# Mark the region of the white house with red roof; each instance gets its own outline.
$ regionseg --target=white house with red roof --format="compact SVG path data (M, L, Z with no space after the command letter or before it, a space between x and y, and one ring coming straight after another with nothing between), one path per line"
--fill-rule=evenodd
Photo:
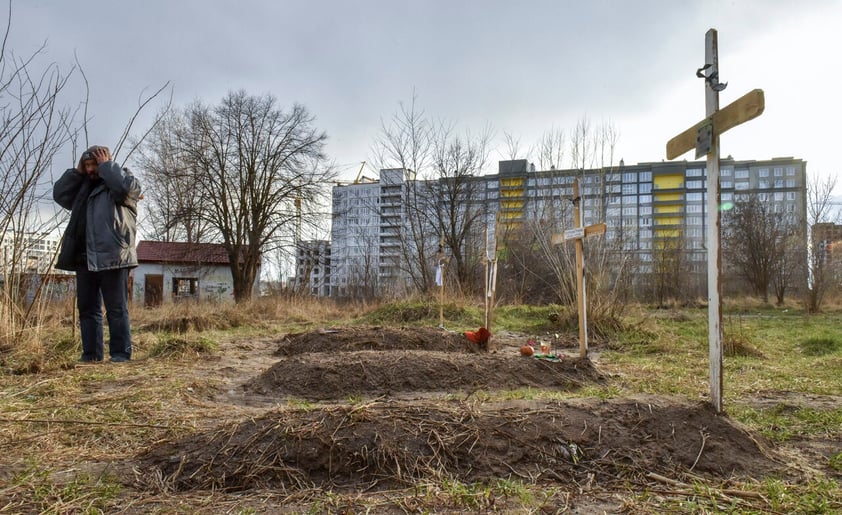
M132 297L134 302L152 306L167 302L188 300L205 301L234 301L233 281L228 254L222 244L148 241L144 240L137 244L138 266L132 273Z

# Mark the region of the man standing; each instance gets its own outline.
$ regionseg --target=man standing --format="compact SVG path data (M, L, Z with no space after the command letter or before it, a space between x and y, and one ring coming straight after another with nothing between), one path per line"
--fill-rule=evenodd
M53 198L60 206L71 211L70 219L64 234L56 268L76 272L77 304L79 314L82 349L81 362L102 361L104 357L102 307L104 301L110 334L109 353L112 362L125 362L131 358L132 349L128 308L128 270L137 266L137 254L135 249L137 205L141 190L139 183L130 172L112 161L108 147L93 146L83 153L76 169L68 169L54 185Z

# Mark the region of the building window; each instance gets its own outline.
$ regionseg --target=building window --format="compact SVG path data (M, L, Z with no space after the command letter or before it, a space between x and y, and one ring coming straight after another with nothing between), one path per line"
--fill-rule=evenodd
M721 188L724 188L729 189L733 188L733 182L730 180L725 180L721 181Z
M786 187L791 188L797 187L796 186L796 181L792 179L789 179L785 181Z
M689 177L699 177L703 176L702 169L688 169L686 172L686 176Z
M795 167L791 166L787 167L786 168L786 175L789 176L795 176L796 172L796 171Z
M796 198L796 192L787 192L786 195L787 196L787 200L794 201Z
M652 207L650 206L641 206L639 210L639 213L641 216L646 215L651 215L652 211Z
M768 180L759 180L758 183L758 188L762 189L766 189L770 188L770 181Z
M769 169L767 168L760 168L758 172L759 177L769 177ZM748 175L745 176L748 177Z
M749 188L749 183L747 182L739 182L735 184L735 190L741 191L750 189Z
M687 181L686 185L688 189L702 189L703 187L703 181L699 180L694 180L690 181Z
M640 172L639 177L639 181L641 182L652 181L652 172L650 171L643 171L645 172Z
M624 171L622 180L625 183L637 182L637 173L635 172L625 172Z
M774 200L778 202L783 201L784 199L784 193L782 192L775 192L774 195Z
M639 203L642 204L651 204L652 202L652 195L640 195L639 198Z
M774 170L774 176L777 177L782 177L783 175L783 168L779 167L775 167Z
M734 177L737 179L747 179L749 176L749 170L745 169L740 169L742 170L735 170ZM764 176L768 176L768 169L765 169L766 171L766 175ZM761 169L761 177L763 177L762 173L764 169L763 169Z
M687 197L687 201L700 201L704 198L703 197L701 192L696 192L692 193L688 193L686 197Z
M631 184L623 184L622 187L622 193L625 194L637 194L637 186L636 182Z
M194 298L198 298L198 278L173 278L173 288L172 290L174 299Z
M774 182L774 187L777 188L783 188L784 186L784 180L778 179L777 178Z
M651 193L652 189L652 184L650 183L642 183L640 184L639 185L639 193L642 194L646 194Z
M703 205L701 204L691 204L686 207L687 213L702 213L703 211Z

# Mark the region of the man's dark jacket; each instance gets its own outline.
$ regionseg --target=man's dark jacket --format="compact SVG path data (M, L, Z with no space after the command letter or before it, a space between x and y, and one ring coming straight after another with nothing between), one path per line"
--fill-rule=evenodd
M75 169L68 169L54 185L53 198L61 206L71 211L71 219L65 232L56 266L60 269L74 271L77 267L77 256L81 255L84 248L88 270L95 271L137 267L137 254L135 244L136 234L137 203L141 193L140 185L133 175L113 161L108 161L98 165L98 175L102 179L91 188L92 181ZM85 216L85 241L79 241L74 229L79 216ZM86 212L81 212L86 204Z

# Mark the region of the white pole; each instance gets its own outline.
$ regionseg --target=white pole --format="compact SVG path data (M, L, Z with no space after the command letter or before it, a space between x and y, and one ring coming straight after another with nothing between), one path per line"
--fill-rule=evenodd
M723 385L722 368L723 364L722 341L721 286L721 232L719 168L720 154L718 129L714 126L710 151L707 156L707 247L709 314L709 347L710 387L711 401L716 413L722 413L722 389ZM718 82L718 37L716 29L710 29L705 36L705 64L711 64L707 71L708 77L714 76L717 80L705 80L706 116L711 117L719 108L719 93L711 87Z

